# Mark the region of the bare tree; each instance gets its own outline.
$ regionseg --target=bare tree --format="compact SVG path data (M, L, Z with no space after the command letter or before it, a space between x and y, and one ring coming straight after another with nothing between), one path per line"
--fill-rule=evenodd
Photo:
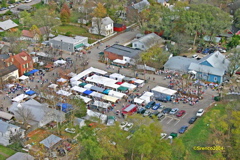
M16 111L17 117L18 115L21 121L22 121L25 128L26 128L29 122L29 121L34 120L34 116L29 108L23 107L25 106L20 106Z

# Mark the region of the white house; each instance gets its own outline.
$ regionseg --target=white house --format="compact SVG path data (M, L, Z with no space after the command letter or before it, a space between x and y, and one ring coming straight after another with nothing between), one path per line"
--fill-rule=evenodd
M149 33L151 34L148 34L138 39L132 41L132 48L134 48L139 49L144 51L147 50L157 44L163 43L165 41L162 38L154 33Z
M0 120L0 144L4 145L5 146L10 145L11 143L11 137L17 134L21 134L22 139L23 138L25 134L24 135L25 130L23 130L19 127L12 124L10 124L4 121Z
M58 35L58 36L49 40L51 46L54 48L67 51L70 52L75 52L76 50L80 50L85 46L89 46L88 41L88 37L79 36L71 37L60 35Z
M47 124L52 121L61 122L65 120L65 114L62 112L55 109L49 108L48 108L47 104L42 104L33 99L31 99L22 103L15 102L14 101L12 105L9 109L9 111L13 113L17 121L23 122L23 117L21 116L23 114L27 115L31 115L31 118L29 118L28 123L29 124L33 127L36 128L41 127ZM20 114L18 113L21 113L21 115Z
M101 18L103 19L94 17L92 19L92 26L89 30L90 33L95 34L99 34L104 36L108 36L112 34L113 34L114 30L112 29L114 28L113 24L113 20L109 17Z
M79 128L83 128L81 127L86 126L85 121L84 119L80 118L75 118L74 123L75 126L79 126Z

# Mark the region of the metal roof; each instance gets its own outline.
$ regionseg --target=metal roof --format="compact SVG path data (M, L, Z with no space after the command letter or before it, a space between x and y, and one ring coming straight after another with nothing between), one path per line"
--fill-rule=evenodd
M137 56L138 55L143 51L136 49L135 49L121 45L115 44L105 49L104 51L110 52L115 54L128 57L132 58Z
M81 42L86 39L88 39L88 37L79 36L71 37L60 35L59 35L56 37L51 39L50 41L53 40L57 41L61 41L65 43L73 43L73 44Z
M173 56L175 57L171 57L164 65L164 68L178 71L188 72L188 68L191 63L197 63L197 60L192 58L183 57L179 56Z
M8 20L1 22L0 23L0 29L1 27L4 31L18 26L16 23L9 19L10 20Z
M0 132L3 133L7 132L9 128L19 128L19 127L8 123L4 121L0 120Z
M40 142L41 145L42 143L45 147L50 148L54 146L56 144L62 140L63 139L59 137L52 134L50 136Z
M18 152L8 158L5 160L34 160L34 157L27 153Z
M151 47L156 44L164 42L164 40L159 36L154 33L150 33L150 34L145 35L142 37L133 41L133 42L137 42L138 41L144 44L147 49Z
M214 75L223 76L225 74L225 70L218 68L208 66L194 63L191 63L189 67L189 70L193 70L198 72L207 73Z

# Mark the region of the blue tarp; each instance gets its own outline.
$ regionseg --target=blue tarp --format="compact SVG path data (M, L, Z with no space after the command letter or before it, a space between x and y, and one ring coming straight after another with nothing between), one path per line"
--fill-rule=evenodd
M34 69L30 71L27 73L33 74L39 71L38 69Z
M94 91L87 90L82 93L88 95L92 93Z
M36 93L36 92L32 90L28 90L30 91L25 92L25 94L30 95L30 96Z
M67 103L58 103L57 106L63 109L61 110L66 113L67 112L73 109L72 105Z
M106 94L110 94L108 93L112 90L111 89L107 89L102 92L102 93Z

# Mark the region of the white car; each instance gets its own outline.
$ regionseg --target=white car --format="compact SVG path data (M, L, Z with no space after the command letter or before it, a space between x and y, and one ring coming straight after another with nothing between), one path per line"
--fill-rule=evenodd
M174 115L175 114L180 110L178 108L174 108L168 113Z
M148 110L144 112L143 116L145 117L149 115L150 113L151 115L151 111Z
M126 128L125 126L123 130L125 131L129 131L133 126L133 123L129 123L126 125Z
M191 57L194 58L198 58L198 56L199 55L195 54Z
M72 134L76 133L74 128L66 128L65 131L69 133L73 133Z
M26 0L23 2L27 3L32 2L32 0Z
M199 109L197 113L196 114L197 117L201 117L203 115L204 111L203 109Z
M122 122L121 123L119 126L121 130L122 129L128 125L128 122L124 121Z

